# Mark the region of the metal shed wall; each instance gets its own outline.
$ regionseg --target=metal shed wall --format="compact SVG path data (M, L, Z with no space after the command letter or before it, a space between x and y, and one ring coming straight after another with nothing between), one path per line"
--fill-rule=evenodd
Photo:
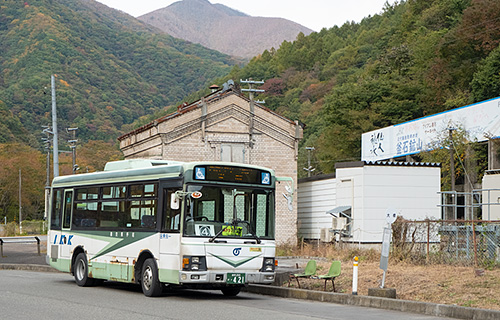
M298 227L299 237L306 239L320 239L320 228L331 228L332 224L332 217L325 212L336 206L336 180L334 175L325 175L317 179L303 179L299 180L297 194L298 218Z
M352 178L352 199L350 204L347 196L337 198L337 205L352 205L353 233L352 239L345 239L355 242L381 242L383 229L386 224L385 216L386 210L390 207L395 209L398 214L409 220L422 220L428 218L440 218L440 194L440 166L418 166L364 165L359 167L343 168L337 168L337 194L348 194L348 190L342 191L342 182Z

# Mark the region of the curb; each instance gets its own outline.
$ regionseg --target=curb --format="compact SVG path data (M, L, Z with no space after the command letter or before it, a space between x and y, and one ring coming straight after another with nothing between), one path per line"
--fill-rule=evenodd
M59 273L61 272L47 265L26 264L1 264L0 262L0 270L23 270L27 271L46 272L55 272Z
M367 296L362 296L339 293L326 292L291 288L287 288L252 284L244 288L244 291L248 292L281 297L286 298L302 299L365 307L383 309L428 315L442 317L447 317L459 319L484 320L489 320L500 319L500 311L464 307L423 302L393 299Z

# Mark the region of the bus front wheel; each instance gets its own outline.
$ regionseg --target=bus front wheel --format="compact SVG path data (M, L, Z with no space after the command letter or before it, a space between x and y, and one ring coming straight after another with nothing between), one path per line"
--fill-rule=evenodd
M162 286L160 282L159 283L158 270L156 264L153 258L150 258L145 260L142 267L141 280L141 284L142 290L145 295L149 297L155 297L160 295L162 291Z
M76 282L78 286L86 287L87 286L91 286L95 283L93 278L89 278L88 273L88 264L85 253L79 253L76 258L74 263L73 270L74 277Z
M223 295L228 296L236 296L240 293L241 289L241 287L225 287L227 288L222 288L221 290L223 294Z

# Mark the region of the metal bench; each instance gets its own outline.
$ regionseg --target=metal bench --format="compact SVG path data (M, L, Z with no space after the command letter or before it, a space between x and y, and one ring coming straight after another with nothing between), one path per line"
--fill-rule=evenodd
M36 241L37 242L38 250L38 255L41 255L40 248L40 239L36 236L22 236L18 237L0 237L0 257L5 257L3 253L3 244L6 243L31 243Z

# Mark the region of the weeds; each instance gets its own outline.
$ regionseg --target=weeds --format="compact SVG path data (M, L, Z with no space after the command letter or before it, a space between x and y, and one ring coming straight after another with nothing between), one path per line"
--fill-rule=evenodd
M37 234L47 234L47 229L45 225L45 221L41 220L35 220L31 221L22 221L22 234L19 233L19 225L15 222L11 222L4 225L1 225L0 230L0 236L19 236Z

